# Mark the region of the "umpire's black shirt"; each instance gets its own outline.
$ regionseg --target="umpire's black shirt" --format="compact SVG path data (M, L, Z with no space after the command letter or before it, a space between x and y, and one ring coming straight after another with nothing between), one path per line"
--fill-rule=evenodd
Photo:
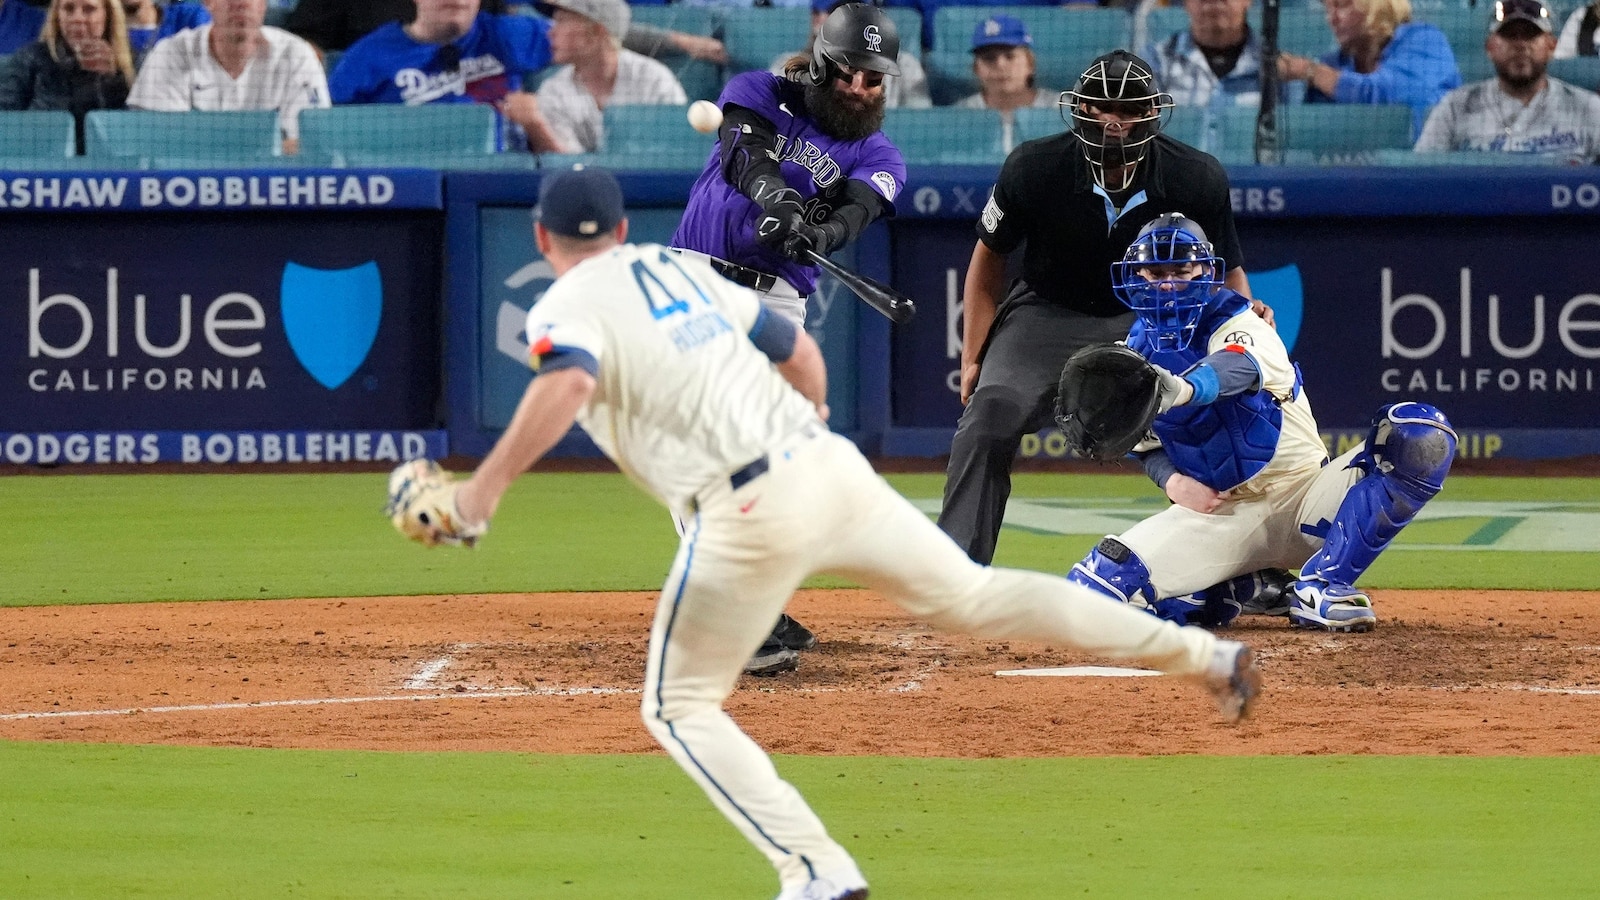
M1118 217L1103 194L1098 192L1077 138L1071 132L1024 142L1007 157L997 183L977 225L978 236L990 250L1006 256L1026 240L1022 279L1042 301L1099 317L1126 314L1129 310L1111 290L1110 265L1121 259L1144 225L1162 213L1180 212L1199 223L1230 270L1244 265L1235 227L1226 172L1213 156L1159 134L1138 169L1134 187Z

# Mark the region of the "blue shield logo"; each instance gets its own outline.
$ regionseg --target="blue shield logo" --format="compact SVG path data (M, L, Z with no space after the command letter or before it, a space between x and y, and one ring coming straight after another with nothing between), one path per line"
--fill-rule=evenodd
M1274 311L1276 330L1288 350L1292 353L1303 318L1303 291L1301 274L1297 265L1292 264L1268 271L1249 271L1248 278L1252 294L1258 299L1271 306Z
M383 292L380 273L375 260L358 266L340 270L320 270L291 262L286 264L282 276L280 302L285 331L291 348L302 365L314 379L330 390L340 387L364 362L376 338L381 317Z

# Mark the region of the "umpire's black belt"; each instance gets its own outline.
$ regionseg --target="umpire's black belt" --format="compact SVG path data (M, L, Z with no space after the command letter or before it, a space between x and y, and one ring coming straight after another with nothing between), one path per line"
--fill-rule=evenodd
M713 257L708 257L708 262L722 276L735 283L758 292L768 292L776 285L777 279L776 275L733 263Z

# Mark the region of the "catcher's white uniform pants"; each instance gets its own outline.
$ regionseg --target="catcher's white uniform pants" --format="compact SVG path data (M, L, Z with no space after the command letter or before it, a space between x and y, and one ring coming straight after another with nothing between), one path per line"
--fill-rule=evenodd
M855 864L793 787L780 778L766 754L721 709L747 661L770 632L793 591L812 573L825 572L858 581L935 626L991 637L1044 641L1115 659L1137 660L1175 674L1203 676L1217 641L1202 629L1178 627L1052 575L984 567L972 562L937 526L883 481L848 440L815 427L768 454L769 471L735 489L725 478L700 494L661 597L652 630L642 713L646 726L737 828L774 863L785 889Z
M1306 529L1323 533L1335 517L1346 494L1366 473L1348 464L1365 446L1364 442L1326 465L1279 477L1261 494L1224 502L1214 513L1206 514L1175 505L1140 522L1117 537L1145 563L1158 597L1170 597L1193 592L1244 574L1268 568L1284 568L1297 572L1323 544L1323 538Z

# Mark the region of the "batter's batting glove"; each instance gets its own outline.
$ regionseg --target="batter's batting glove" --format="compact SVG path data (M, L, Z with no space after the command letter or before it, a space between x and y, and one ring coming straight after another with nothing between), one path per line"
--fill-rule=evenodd
M488 529L487 523L467 524L457 509L456 496L459 485L432 460L412 460L397 467L390 475L388 500L385 510L395 528L405 537L431 547L441 544L473 546Z
M842 244L845 229L844 224L830 221L817 225L803 224L796 228L783 244L782 251L786 256L797 261L805 261L805 250L813 250L822 255L827 255Z
M783 247L785 241L803 222L803 209L800 194L776 176L761 176L751 186L751 197L763 210L756 224L756 236L759 243L776 249Z

